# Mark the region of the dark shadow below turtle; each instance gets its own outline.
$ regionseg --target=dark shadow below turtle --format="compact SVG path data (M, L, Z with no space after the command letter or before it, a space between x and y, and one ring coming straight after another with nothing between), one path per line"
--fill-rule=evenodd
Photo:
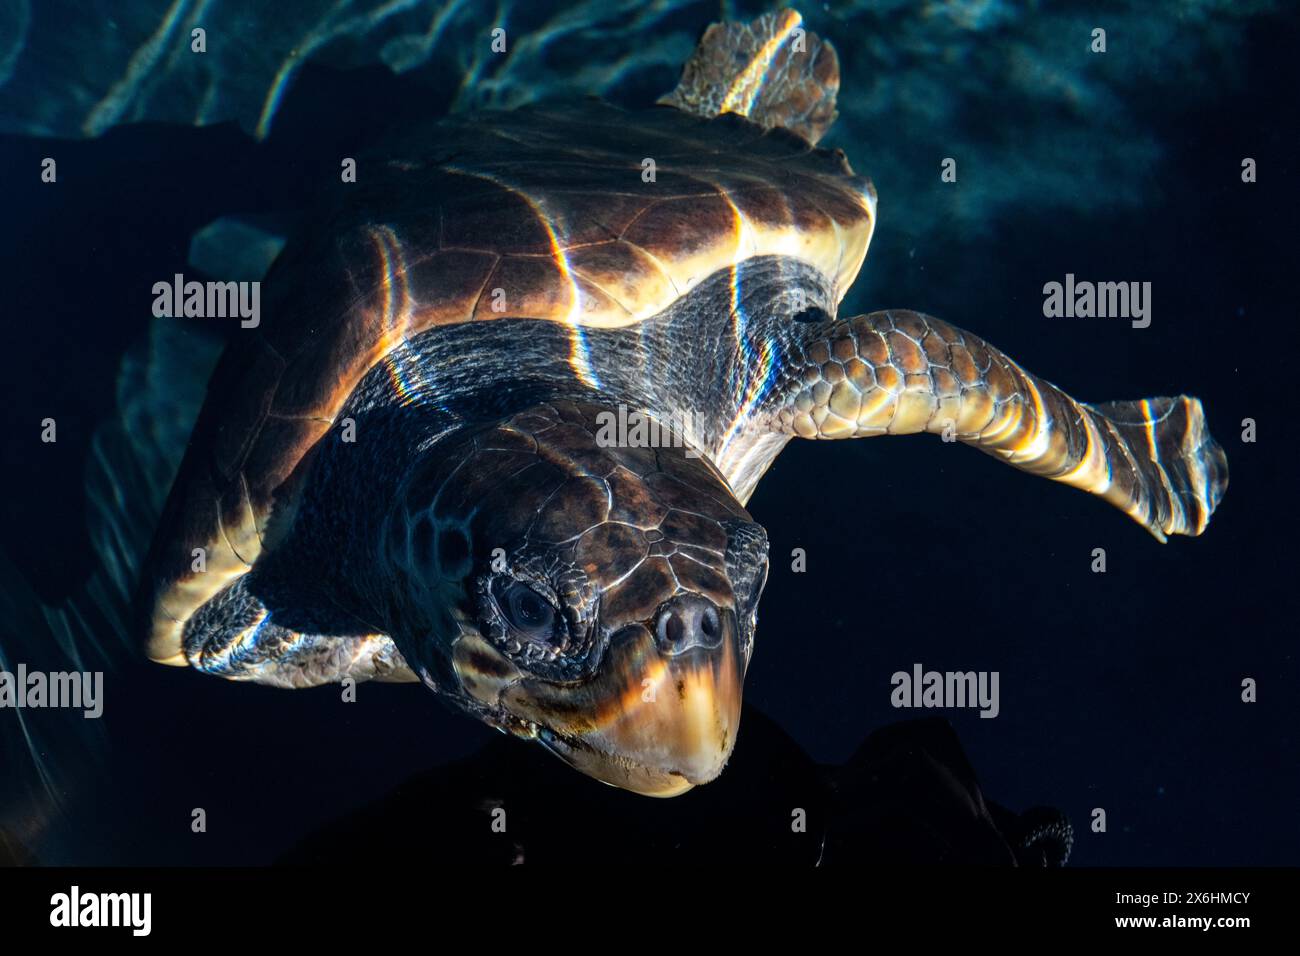
M370 866L408 865L414 858L466 864L563 864L578 860L615 864L743 863L893 865L904 864L1062 866L1069 857L1073 836L1069 822L1058 810L1036 807L1020 815L986 799L951 725L942 717L900 722L872 732L844 765L818 765L771 719L747 705L741 735L727 772L712 784L673 800L651 800L577 776L544 752L503 736L471 757L412 778L387 796L313 833L278 860L283 865Z

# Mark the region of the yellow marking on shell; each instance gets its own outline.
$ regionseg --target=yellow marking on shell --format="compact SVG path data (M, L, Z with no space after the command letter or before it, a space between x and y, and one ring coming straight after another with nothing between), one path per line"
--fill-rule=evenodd
M156 613L151 624L150 636L146 649L146 655L151 661L169 666L182 667L188 666L188 662L180 648L181 642L182 625L167 618L164 614Z
M242 493L240 497L242 507L233 523L227 523L224 516L220 519L220 529L225 542L237 559L247 568L251 568L261 554L263 544L251 502L248 497L246 484L242 476L238 479Z
M715 273L734 267L751 258L770 255L788 256L815 268L831 282L836 303L842 299L861 268L874 229L873 204L867 194L857 192L846 182L833 183L845 197L851 197L866 215L845 224L832 219L827 229L801 230L792 224L768 227L747 218L743 237L731 230L694 255L658 254L628 239L621 240L656 267L668 282L669 289L648 288L642 297L593 299L585 309L579 282L589 282L580 268L572 267L561 244L562 239L548 221L539 217L547 229L549 252L569 293L554 311L546 310L526 317L565 323L576 331L570 365L585 378L592 377L582 330L589 328L625 328L655 316ZM466 170L456 170L496 181L491 177Z
M621 241L633 248L653 264L658 271L668 282L672 286L674 297L678 298L682 295L683 291L677 284L676 278L666 263L649 251L636 244L623 239ZM629 308L626 304L622 304L628 315L628 320L625 324L633 324L646 314L645 306L639 311ZM600 324L597 322L589 322L594 326Z
M737 215L737 225L709 247L691 256L658 256L632 241L624 240L655 265L669 281L675 298L685 295L710 276L725 269L734 269L745 261L758 256L778 255L796 259L818 270L831 281L837 305L847 291L863 264L874 228L874 205L868 193L854 191L847 183L837 182L836 186L866 213L862 218L844 224L828 216L829 228L822 230L799 230L793 223L769 227L745 217L722 189L717 191ZM571 268L554 232L547 223L554 260L571 292L561 314L531 316L585 328L616 328L634 325L656 315L673 302L656 296L622 302L594 303L592 308L582 309L575 276L583 279L581 270ZM585 348L578 358L579 366L586 360ZM732 281L734 289L737 278L733 270Z
M583 298L571 271L568 260L550 223L544 222L552 252L552 257L560 270L563 280L570 290L570 304L568 313L563 320L570 328L569 367L578 379L591 388L600 388L600 383L591 365L582 322Z
M854 197L866 213L865 228L856 222L848 228L831 218L838 254L835 270L829 276L834 282L834 295L837 306L852 285L865 259L874 230L876 219L876 202L869 193L854 193Z
M192 572L190 577L179 580L159 596L152 618L150 636L146 650L147 656L154 661L176 666L187 665L182 648L184 626L196 611L233 581L248 571L248 567L227 543L225 535L219 528L217 538L207 546L205 557L205 569L202 573Z
M803 21L801 15L794 10L784 10L777 31L760 49L744 70L737 74L721 104L720 111L737 113L748 116L766 81L765 75L769 70L776 55Z
M507 182L498 175L449 164L446 169L488 181L517 196L526 203L546 234L551 258L560 273L562 281L568 292L569 299L565 315L554 317L570 327L570 346L568 363L575 376L590 388L600 388L600 383L591 366L583 328L587 323L583 321L584 305L582 293L550 214L545 208L543 202L515 184Z
M839 277L843 262L844 254L844 238L842 235L842 231L837 221L831 218L832 229L838 248L838 254L834 273L831 277L836 285L832 291L837 305L842 297L839 291Z

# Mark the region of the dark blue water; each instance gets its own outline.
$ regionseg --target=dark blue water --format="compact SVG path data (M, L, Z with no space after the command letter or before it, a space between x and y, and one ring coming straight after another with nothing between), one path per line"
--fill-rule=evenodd
M1185 393L1198 396L1231 464L1231 487L1205 536L1162 544L1096 498L1006 468L970 449L925 438L790 445L748 505L770 535L773 563L746 693L764 728L716 785L759 779L777 739L822 765L843 763L872 730L919 715L891 708L889 675L912 667L1000 672L1001 714L946 711L987 796L1012 810L1054 805L1074 823L1076 864L1293 864L1300 860L1300 665L1296 654L1295 365L1297 18L1262 5L1250 16L1218 4L1113 4L1097 15L1078 5L949 4L806 8L809 27L834 41L845 67L839 121L823 145L843 147L880 192L880 221L867 262L841 314L898 306L923 310L978 332L1036 373L1086 402ZM570 94L579 83L625 106L645 105L676 82L677 67L718 5L683 4L637 15L555 4L479 11L455 4L427 57L394 73L440 8L423 4L380 26L347 29L287 79L267 120L274 51L292 46L293 17L235 16L232 4L211 7L210 88L180 58L101 130L85 123L110 86L161 11L127 4L111 43L104 20L92 17L55 40L60 3L36 3L0 101L0 267L4 274L2 547L11 565L0 649L37 656L38 608L74 600L105 559L88 532L85 482L95 429L113 417L122 356L148 333L151 284L186 269L191 234L221 215L246 214L273 228L290 226L315 192L387 124L448 109ZM62 811L37 814L15 796L33 768L8 712L0 711L7 788L0 824L49 862L269 862L313 830L496 740L489 729L447 712L418 687L362 685L357 704L341 704L337 688L288 693L151 665L118 651L110 622L90 620L111 661L105 716L92 739L66 724L44 724L42 763L57 770ZM1042 285L1065 277L1152 282L1152 323L1042 317ZM670 833L721 802L700 792L662 805L576 780L571 796L600 817L629 806ZM770 792L752 785L724 790L736 815L785 814L804 784L783 776ZM519 52L503 63L480 56L482 34L502 22ZM374 841L400 847L413 823L397 820ZM41 158L58 158L58 184L39 182ZM1087 49L1095 25L1109 27L1106 54ZM59 442L40 444L39 422L57 419ZM190 832L192 808L207 810L209 833ZM958 182L940 182L939 162L957 158ZM791 548L807 550L808 573L790 571ZM1258 182L1241 182L1242 158L1257 160ZM1093 549L1106 549L1107 573L1091 573ZM1258 682L1258 702L1241 701L1242 679ZM1094 808L1106 810L1106 833L1090 830ZM1241 441L1246 418L1257 422L1257 442ZM728 3L728 15L767 8Z

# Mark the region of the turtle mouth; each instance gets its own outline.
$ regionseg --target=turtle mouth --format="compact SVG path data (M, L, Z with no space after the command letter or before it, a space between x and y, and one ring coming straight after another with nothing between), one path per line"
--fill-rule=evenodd
M728 613L717 640L666 651L645 626L628 628L611 646L605 665L596 679L579 686L548 685L527 679L509 689L502 700L508 711L537 724L536 740L575 769L602 782L647 796L674 797L718 777L733 750L739 725L743 671L733 615Z
M682 770L648 768L620 754L600 751L585 742L579 737L566 735L539 727L536 738L548 752L558 757L570 766L603 783L648 796L667 798L679 795L706 781L691 781ZM597 773L588 768L600 767L601 771Z

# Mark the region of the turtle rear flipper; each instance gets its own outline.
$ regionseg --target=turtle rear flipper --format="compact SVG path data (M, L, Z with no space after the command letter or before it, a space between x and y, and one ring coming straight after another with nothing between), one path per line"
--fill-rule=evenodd
M1184 396L1086 405L1029 372L976 336L921 313L894 310L807 325L783 365L782 378L771 394L767 428L807 438L844 438L927 432L974 446L1021 469L1089 491L1118 506L1163 542L1169 534L1200 535L1227 487L1227 457L1208 432L1199 400Z
M767 128L780 127L796 133L815 145L836 118L835 103L840 81L838 58L832 45L802 28L800 14L788 9L764 14L750 24L716 23L709 26L684 70L678 87L658 101L707 118L728 112L741 114Z
M188 621L183 632L186 659L199 671L236 680L246 680L287 688L311 687L344 679L407 682L415 679L387 635L376 633L324 634L309 626L281 624L258 595L252 581L256 572L241 576L205 604Z

